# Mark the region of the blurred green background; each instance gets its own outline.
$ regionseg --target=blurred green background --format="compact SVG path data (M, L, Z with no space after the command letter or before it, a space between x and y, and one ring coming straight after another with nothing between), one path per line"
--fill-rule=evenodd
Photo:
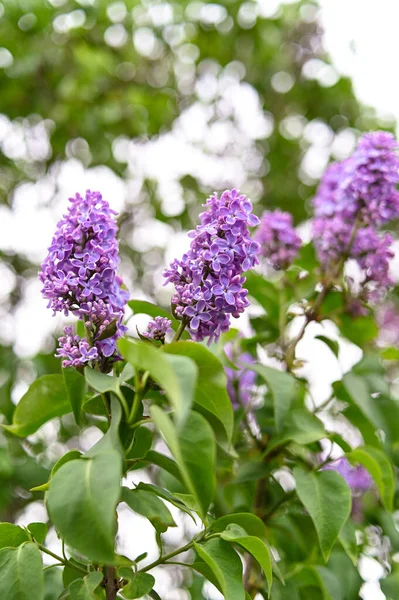
M44 317L45 308L35 276L57 220L66 209L68 193L84 192L83 184L103 190L107 200L120 211L122 272L132 296L145 295L164 303L167 296L161 289L160 271L179 233L191 228L207 195L213 191L236 186L253 199L258 215L266 208L279 207L292 213L297 224L307 219L316 183L330 159L342 159L352 151L359 130L394 127L392 122L379 123L374 111L357 103L350 79L340 77L325 52L316 2L238 1L203 2L135 0L111 2L103 0L1 0L0 7L0 237L0 407L3 423L11 420L14 406L30 382L41 374L60 370L59 362L53 358L54 340L50 315ZM47 480L49 468L65 446L76 446L77 429L71 420L66 420L24 442L0 434L0 520L16 520L28 506L42 498L27 490Z

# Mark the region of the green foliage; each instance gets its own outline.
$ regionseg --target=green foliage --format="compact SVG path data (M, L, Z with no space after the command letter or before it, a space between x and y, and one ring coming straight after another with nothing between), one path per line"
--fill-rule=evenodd
M332 471L323 471L315 473L306 472L297 467L294 472L297 493L301 501L313 520L318 535L323 558L327 561L332 548L349 516L351 508L351 496L349 488L345 481L339 474Z
M203 544L194 543L194 547L199 556L204 562L206 566L210 569L216 585L223 595L226 600L245 600L245 591L242 582L242 566L238 555L227 542L219 538L215 538ZM194 568L202 573L200 563L194 563Z
M213 498L215 487L215 478L214 474L215 462L215 444L211 428L205 419L199 413L191 412L182 430L178 431L169 417L159 407L153 406L151 410L152 419L168 445L175 459L183 481L187 489L195 498L201 508L201 516L204 517Z
M61 416L70 412L71 408L63 378L61 375L52 374L54 375L44 375L33 383L18 404L13 416L13 425L3 426L9 431L19 436L24 437L36 432L44 423L58 416Z
M31 600L33 596L36 600L43 600L44 592L44 583L40 551L34 543L26 542L15 548L9 548L5 547L0 550L0 595L3 600Z

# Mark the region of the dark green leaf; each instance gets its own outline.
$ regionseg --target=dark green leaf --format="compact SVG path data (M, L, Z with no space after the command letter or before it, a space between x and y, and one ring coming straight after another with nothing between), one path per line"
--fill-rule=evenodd
M259 364L244 364L246 368L254 371L265 380L273 398L274 408L275 423L277 431L281 432L284 426L287 415L296 396L296 381L290 374Z
M133 310L134 314L145 314L150 316L154 318L158 316L171 320L175 329L179 324L180 322L175 319L172 314L150 302L142 300L130 300L127 305Z
M294 473L297 494L313 521L318 535L323 557L327 561L333 546L337 539L339 534L350 514L352 502L350 490L343 477L334 471L306 472L299 468L295 468Z
M0 523L0 549L6 547L17 547L29 540L27 533L20 527L10 523L6 522L7 523Z
M325 343L330 349L337 358L338 358L339 354L339 344L336 340L332 340L329 338L323 335L316 335L315 338Z
M180 510L191 516L195 522L195 520L190 509L186 506L180 498L182 496L181 494L177 495L172 494L167 490L154 485L140 482L136 489L140 490L144 490L150 492L174 505Z
M202 509L202 517L204 517L213 498L215 486L215 444L212 429L206 420L199 413L191 412L182 430L178 432L169 416L156 406L152 406L150 410L153 420L157 428L163 436L175 459L187 489L197 500Z
M28 542L16 548L4 548L0 550L0 596L1 600L34 600L43 600L44 592L44 579L42 569L42 564L40 551L35 544Z
M152 433L146 426L141 426L136 428L134 432L134 442L132 448L126 456L127 459L137 459L144 458L150 449L152 445Z
M79 425L81 424L81 412L83 400L87 391L87 384L84 376L79 373L75 368L70 367L63 369L63 374L65 385L76 423Z
M358 552L358 548L356 534L356 530L352 521L348 519L344 526L340 531L338 539L346 553L351 560L355 567L357 564Z
M279 435L273 436L267 448L265 455L266 456L274 449L279 446L283 445L290 441L293 441L300 445L304 445L312 443L326 437L326 433L322 422L315 416L306 409L295 409L290 411L283 430Z
M193 342L178 342L167 345L163 348L164 352L186 356L192 359L196 364L198 368L198 377L194 399L195 403L203 409L204 416L213 415L218 420L219 424L218 429L223 428L228 442L231 442L234 424L234 416L231 402L226 390L227 380L223 366L219 360L203 345Z
M45 375L36 380L29 388L19 402L14 412L12 425L8 426L3 426L9 431L21 437L25 437L34 433L45 423L53 418L58 417L71 412L71 408L66 389L63 377L63 375L53 374L51 375Z
M123 569L119 569L118 574L126 580L128 581L128 584L121 589L121 595L128 600L142 598L151 591L155 583L155 578L151 574L145 573L140 573L134 574L131 570Z
M250 536L246 534L245 530L232 524L228 526L226 530L220 534L222 538L229 542L235 542L243 548L255 558L262 568L266 578L268 586L269 594L271 589L273 577L272 574L272 563L270 550L264 541L258 537Z
M52 468L50 480L62 465L72 460L77 459L81 457L81 452L77 450L70 450L58 460ZM30 489L30 491L46 491L49 489L50 481L49 481L39 486Z
M393 511L393 500L395 489L395 484L393 468L387 456L382 451L370 446L356 447L356 449L346 455L351 462L357 462L364 466L370 474L374 480L379 492L381 501L387 510Z
M144 489L139 489L137 488L132 490L125 487L122 490L122 500L135 512L147 518L159 533L163 533L170 527L176 526L170 511L158 496Z
M200 557L207 565L211 570L225 599L226 600L245 600L245 592L242 581L242 566L240 558L237 554L227 542L219 538L214 538L203 544L194 543L194 547Z
M32 535L36 542L40 543L38 544L43 544L47 534L48 530L48 526L46 523L38 522L33 522L35 523L30 523L27 527L28 530Z
M119 342L119 348L123 356L135 367L144 371L148 371L153 379L164 389L171 403L175 410L177 422L181 424L185 421L191 406L193 399L193 395L197 374L197 368L194 362L185 357L181 357L172 363L172 359L164 354L162 351L149 344L130 341L122 338Z
M97 600L102 597L104 597L96 593L96 590L100 585L103 579L103 575L100 571L96 571L91 573L82 579L79 579L72 582L69 588L70 596L70 600Z
M236 513L221 517L212 522L210 526L211 531L221 532L227 529L228 525L235 524L243 528L249 535L258 537L262 539L266 539L267 533L266 526L260 518L251 513Z

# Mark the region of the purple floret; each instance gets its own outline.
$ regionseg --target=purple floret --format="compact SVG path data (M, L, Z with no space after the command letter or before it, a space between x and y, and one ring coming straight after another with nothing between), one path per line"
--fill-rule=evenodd
M324 467L325 470L335 470L345 479L353 494L358 495L366 491L371 487L372 479L367 470L361 465L353 467L345 457L343 457L329 464Z
M172 331L171 324L172 326L172 321L165 317L158 316L154 319L150 321L147 327L147 331L143 333L143 336L149 339L156 341L160 341L164 344L166 334Z
M247 291L243 286L245 282L243 272L254 267L258 262L259 244L250 238L248 227L259 224L259 220L252 212L252 205L245 195L240 195L237 190L226 191L219 197L215 194L208 199L205 205L206 209L200 216L201 224L187 235L192 239L188 252L179 260L175 259L163 273L167 283L174 283L175 293L172 299L172 307L177 318L186 320L188 329L194 339L200 341L207 339L209 343L216 339L230 328L230 316L238 317L249 304L247 297Z
M264 212L261 218L261 223L255 237L261 248L260 253L269 261L273 268L278 270L287 268L294 260L302 243L301 239L297 234L293 226L293 220L291 214L278 210Z
M125 305L128 299L128 292L122 288L123 281L116 273L119 264L118 243L116 238L117 226L113 218L114 213L99 192L92 192L88 190L84 198L78 194L73 198L69 199L71 203L67 213L59 222L47 256L42 265L39 277L43 284L42 294L48 301L48 307L57 312L72 313L85 322L91 342L73 335L70 326L65 328L65 335L59 339L60 347L57 355L64 358L63 366L80 366L98 361L107 362L109 358L117 359L116 348L116 341L127 329L122 323Z
M242 367L238 369L234 369L230 367L225 367L225 371L227 376L227 391L233 406L236 409L242 406L247 406L253 397L256 380L256 373L253 371ZM240 363L253 364L257 361L247 352L243 352L235 356L233 345L230 343L225 345L224 350L229 359L240 365Z

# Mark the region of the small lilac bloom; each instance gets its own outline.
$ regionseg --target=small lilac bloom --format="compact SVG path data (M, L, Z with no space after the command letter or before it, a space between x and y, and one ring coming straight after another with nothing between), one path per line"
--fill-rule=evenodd
M260 226L256 234L256 240L260 245L260 253L269 261L273 268L278 270L287 268L292 262L297 254L302 242L294 229L292 217L289 213L276 210L264 212L262 216Z
M225 371L227 376L227 391L233 406L236 409L242 406L247 406L250 402L253 396L256 379L256 372L240 367L240 363L254 364L255 360L249 353L245 352L238 353L234 351L233 344L229 343L224 346L225 355L239 367L237 370L230 367L225 367Z
M143 336L150 339L164 343L166 334L172 331L171 327L172 321L165 317L158 316L149 322L147 327L147 331L143 333Z
M355 467L354 468L344 456L335 461L326 465L323 469L328 470L335 470L345 479L352 492L355 496L365 492L372 486L372 478L366 469L360 465Z

